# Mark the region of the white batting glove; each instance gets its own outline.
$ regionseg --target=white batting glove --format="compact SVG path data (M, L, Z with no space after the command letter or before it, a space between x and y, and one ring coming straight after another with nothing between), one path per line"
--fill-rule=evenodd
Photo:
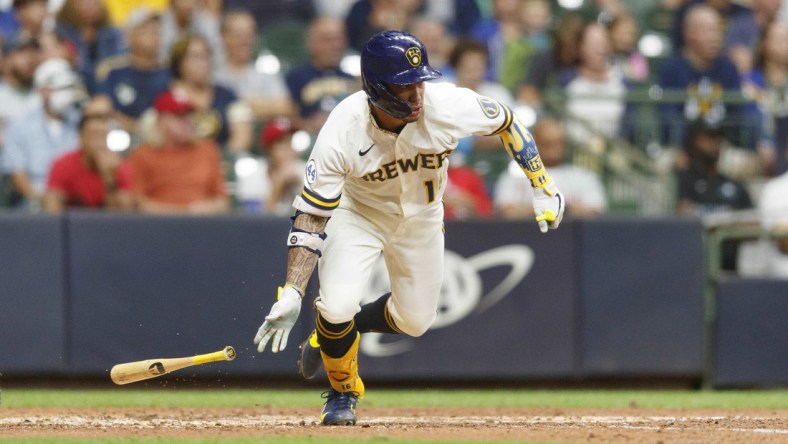
M551 179L544 185L533 189L534 193L534 198L533 203L536 220L542 233L547 233L548 228L557 229L562 219L565 207L565 200Z
M285 349L290 331L298 318L301 307L301 295L295 288L288 286L278 288L278 300L272 307L264 322L258 330L254 338L254 343L258 345L257 352L263 352L269 340L273 338L271 349L274 354Z

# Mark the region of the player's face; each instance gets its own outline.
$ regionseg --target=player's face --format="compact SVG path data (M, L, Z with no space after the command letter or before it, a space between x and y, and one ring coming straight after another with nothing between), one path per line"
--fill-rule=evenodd
M408 123L417 121L421 114L423 106L424 88L424 82L420 82L418 83L403 85L387 85L389 92L396 97L409 103L412 109L412 113L401 120Z

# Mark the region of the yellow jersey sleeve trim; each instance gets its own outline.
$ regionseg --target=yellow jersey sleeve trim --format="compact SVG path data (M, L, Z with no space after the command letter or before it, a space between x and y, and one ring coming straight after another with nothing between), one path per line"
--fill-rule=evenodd
M509 128L512 123L513 119L513 113L506 105L500 105L504 112L504 121L500 127L489 135L498 135L502 132Z
M315 207L322 210L331 210L337 207L339 203L340 197L332 199L326 199L314 192L305 187L302 192L301 196L306 202Z

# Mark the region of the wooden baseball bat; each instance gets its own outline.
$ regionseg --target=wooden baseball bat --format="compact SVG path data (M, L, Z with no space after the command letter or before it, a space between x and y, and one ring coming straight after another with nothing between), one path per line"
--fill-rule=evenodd
M220 361L232 361L236 355L234 348L231 346L226 346L223 350L191 357L153 359L124 363L115 365L111 370L110 374L112 381L116 384L121 385L157 377L186 367Z

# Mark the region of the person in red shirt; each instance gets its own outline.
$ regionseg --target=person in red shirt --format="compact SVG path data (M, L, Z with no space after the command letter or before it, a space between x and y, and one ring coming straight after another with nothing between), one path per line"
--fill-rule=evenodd
M459 153L450 160L446 189L443 197L444 209L444 219L448 220L457 219L482 218L490 218L494 216L492 201L483 179L474 169L464 164L464 160Z
M55 160L48 175L47 187L43 201L43 209L48 212L57 213L67 208L84 207L94 208L131 209L133 205L131 194L131 171L128 164L122 163L122 158L107 148L107 137L110 127L110 115L105 113L85 113L79 124L80 147L64 154Z
M226 213L229 209L229 200L225 190L225 181L221 163L220 149L214 141L209 139L196 140L191 115L194 108L186 96L168 90L157 97L153 107L156 113L155 139L136 148L129 158L134 179L134 196L139 211L146 213L173 214L211 214Z

